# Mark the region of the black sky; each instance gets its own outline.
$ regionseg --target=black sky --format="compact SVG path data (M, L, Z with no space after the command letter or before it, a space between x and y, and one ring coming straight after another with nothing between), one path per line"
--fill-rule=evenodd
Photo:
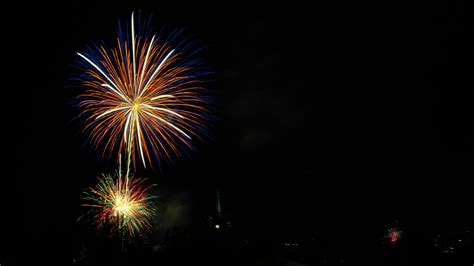
M10 220L8 257L39 256L68 258L86 228L77 224L81 191L95 182L95 177L111 165L98 162L95 152L83 145L85 138L72 118L78 112L67 103L78 91L69 87L76 53L95 41L114 41L118 19L126 20L134 9L154 17L153 25L185 28L207 46L203 56L214 73L214 81L208 85L216 99L216 120L212 139L198 145L198 150L189 157L163 169L163 173L146 172L167 201L177 195L189 211L185 219L198 220L213 211L215 190L218 185L222 190L223 209L239 224L239 230L262 239L277 239L285 236L321 232L338 242L344 242L350 234L360 243L360 250L370 246L386 228L398 220L408 232L421 233L456 230L472 223L473 133L473 76L474 71L472 10L462 1L423 5L389 4L361 5L345 1L328 1L302 5L257 7L236 2L224 6L146 1L120 2L41 4L15 9L22 21L14 24L11 54L22 74L14 77L20 83L10 87L12 98L23 102L11 122L15 130L10 140L16 145L15 188L5 188L14 218Z

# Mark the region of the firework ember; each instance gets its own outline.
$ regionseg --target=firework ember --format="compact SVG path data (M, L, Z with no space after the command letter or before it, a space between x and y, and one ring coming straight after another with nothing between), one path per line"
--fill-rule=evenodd
M385 236L386 239L390 242L392 246L396 246L398 243L401 237L402 233L398 228L392 227L394 228L389 228Z

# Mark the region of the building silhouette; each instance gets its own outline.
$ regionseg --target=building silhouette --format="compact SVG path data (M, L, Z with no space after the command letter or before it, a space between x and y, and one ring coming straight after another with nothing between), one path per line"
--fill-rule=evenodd
M209 225L213 230L220 231L229 230L231 227L231 221L222 213L221 197L219 188L217 188L216 193L216 197L215 214L211 215L209 218Z

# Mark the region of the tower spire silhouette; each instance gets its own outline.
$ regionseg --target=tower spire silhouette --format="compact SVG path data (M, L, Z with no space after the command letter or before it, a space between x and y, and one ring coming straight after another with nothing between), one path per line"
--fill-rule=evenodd
M222 212L221 208L220 197L219 188L217 188L216 201L216 210L219 217L222 217Z

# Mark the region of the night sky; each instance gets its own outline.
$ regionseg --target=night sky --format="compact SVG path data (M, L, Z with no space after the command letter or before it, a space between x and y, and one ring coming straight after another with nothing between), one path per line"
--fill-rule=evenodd
M84 144L86 139L74 118L79 110L69 103L80 91L70 79L75 70L76 53L96 41L114 42L118 20L128 20L131 12L140 10L143 15L152 15L154 27L186 28L206 49L201 55L213 72L208 87L216 100L211 139L198 143L196 151L159 171L138 171L158 185L156 191L162 203L163 215L159 217L163 226L151 234L148 249L156 243L161 231L176 224L192 233L194 226L214 213L216 188L220 187L223 212L231 218L239 234L254 240L264 247L289 238L317 235L329 242L328 247L359 261L370 261L379 250L380 240L388 227L398 223L409 239L427 239L433 233L447 234L463 230L469 226L474 230L472 180L474 176L473 157L473 75L474 71L473 12L463 1L447 1L443 4L416 5L408 4L359 4L352 1L324 1L301 5L286 3L280 6L257 6L231 2L223 6L152 1L109 2L91 3L68 1L62 4L43 3L12 10L22 18L9 24L12 34L7 40L12 47L5 52L13 59L14 85L3 89L11 92L8 110L16 109L10 122L14 130L6 141L15 145L16 163L5 167L16 169L13 186L3 187L8 213L2 212L7 247L0 252L2 266L55 262L64 265L71 263L83 242L92 249L111 242L88 225L76 221L83 211L81 204L82 190L95 184L97 175L114 169L113 162L101 162L96 152ZM126 254L114 247L105 247L104 254L88 259L102 261L109 256L129 259L139 253ZM409 257L417 252L417 245L407 243L403 252ZM150 265L144 256L142 265Z

